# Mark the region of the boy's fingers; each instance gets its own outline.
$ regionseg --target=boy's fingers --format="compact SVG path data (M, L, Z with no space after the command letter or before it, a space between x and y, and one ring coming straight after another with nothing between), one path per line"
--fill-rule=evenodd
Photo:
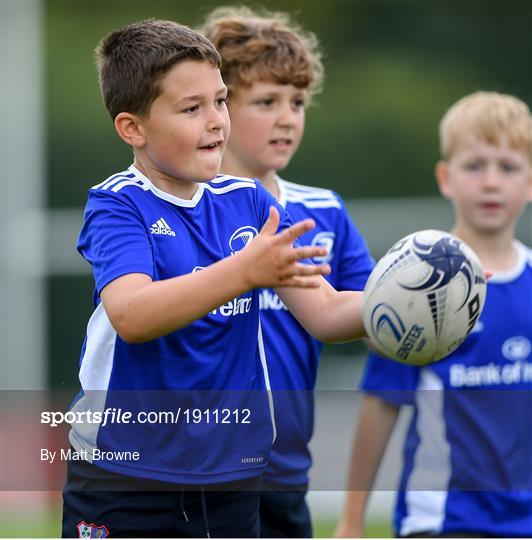
M305 259L311 259L317 257L321 257L326 256L328 252L327 248L316 246L304 246L293 249L289 259L291 261L295 261Z
M321 286L321 281L314 276L293 276L282 281L278 287L284 287L309 288L317 288Z
M267 220L264 224L260 232L261 234L272 235L276 233L279 225L280 218L278 210L273 206L271 206L269 212L269 216Z
M484 276L486 280L486 281L490 279L493 275L493 271L489 270L484 270Z
M301 264L295 263L286 268L286 269L281 275L281 279L288 279L292 277L303 276L311 276L328 275L331 271L331 267L327 264L316 265L308 264Z
M304 264L298 264L297 266L299 270L299 275L307 276L314 275L327 275L331 273L331 269L330 265L325 263L325 264L316 265Z
M297 223L281 232L278 236L279 238L290 242L290 243L294 241L302 235L315 227L315 223L313 219L307 219Z

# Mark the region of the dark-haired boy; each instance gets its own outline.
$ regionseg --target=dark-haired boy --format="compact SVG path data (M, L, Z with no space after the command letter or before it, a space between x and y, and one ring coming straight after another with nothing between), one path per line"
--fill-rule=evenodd
M291 226L286 213L257 182L243 177L217 176L229 129L226 101L227 90L219 74L220 57L209 41L190 29L168 21L145 20L112 33L97 48L102 94L119 136L134 149L134 165L90 189L78 250L92 265L96 285L95 310L88 325L80 366L81 393L73 406L74 412L116 410L131 412L130 422L73 425L70 435L71 446L92 456L104 451L108 459L70 462L64 497L63 536L99 535L139 537L258 536L258 484L275 436L275 422L258 315L258 287L275 287L280 297L308 331L323 341L343 341L363 336L360 314L361 293L336 291L319 275L329 272L328 264L308 265L297 261L326 255L325 248L293 246L299 236L314 226L310 219Z

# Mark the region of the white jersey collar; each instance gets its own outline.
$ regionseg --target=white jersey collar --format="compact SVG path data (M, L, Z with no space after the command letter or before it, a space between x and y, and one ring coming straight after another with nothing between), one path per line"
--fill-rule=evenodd
M514 280L521 275L521 274L530 260L530 249L517 240L513 240L513 245L517 252L518 258L516 263L513 268L504 271L496 272L493 275L489 280L488 283L506 283Z
M133 164L129 168L132 172L142 180L154 195L173 204L178 206L191 208L196 206L202 197L205 189L203 183L197 183L197 189L192 198L193 199L182 199L158 188L137 168Z

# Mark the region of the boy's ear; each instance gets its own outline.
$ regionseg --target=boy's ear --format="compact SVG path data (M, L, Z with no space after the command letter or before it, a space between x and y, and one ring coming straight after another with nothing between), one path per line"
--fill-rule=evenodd
M435 174L439 190L443 197L450 199L451 197L451 189L449 185L449 165L447 161L441 160L436 163L435 170Z
M116 117L114 122L115 128L119 136L129 145L135 148L141 148L145 143L144 131L143 130L142 125L138 116L127 112L121 112Z

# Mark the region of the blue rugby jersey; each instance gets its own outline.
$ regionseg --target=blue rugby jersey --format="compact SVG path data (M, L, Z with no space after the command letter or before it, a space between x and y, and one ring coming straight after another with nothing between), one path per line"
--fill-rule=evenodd
M276 417L277 436L264 477L271 482L293 485L308 483L308 471L311 465L311 457L307 446L313 433L314 411L313 390L315 386L319 356L324 345L309 335L286 308L273 290L265 289L260 292L261 318L271 384L277 411L281 411ZM286 210L294 222L313 217L317 227L300 238L301 245L318 245L328 248L328 256L314 259L316 263L327 261L331 266L332 273L326 277L333 287L339 290L362 290L374 265L365 242L349 217L341 198L330 190L299 185L277 178L280 196L278 201Z
M394 518L395 530L402 536L417 532L430 531L436 533L458 531L507 537L532 535L532 273L530 250L518 242L519 261L513 270L496 274L489 280L485 307L479 321L466 341L449 357L432 365L420 368L403 365L371 354L368 360L362 386L365 391L397 405L409 404L414 406L414 412L405 443L403 468Z
M103 422L74 424L70 433L70 443L96 465L122 474L178 483L201 484L231 481L260 475L267 461L274 436L272 397L265 391L269 384L259 325L259 290L254 290L232 300L184 328L146 343L132 344L124 342L114 331L98 294L112 280L129 273L144 273L156 281L197 271L242 249L262 228L275 201L259 183L253 180L220 175L208 183L200 184L192 200L183 200L158 189L139 171L133 166L90 189L78 250L92 266L96 287L94 295L95 310L88 324L86 339L82 349L79 375L82 391L71 409L77 413L113 410L132 413L133 423ZM277 205L281 213L281 229L291 224L283 209ZM116 453L125 451L138 452L138 458ZM96 459L103 451L106 459Z

